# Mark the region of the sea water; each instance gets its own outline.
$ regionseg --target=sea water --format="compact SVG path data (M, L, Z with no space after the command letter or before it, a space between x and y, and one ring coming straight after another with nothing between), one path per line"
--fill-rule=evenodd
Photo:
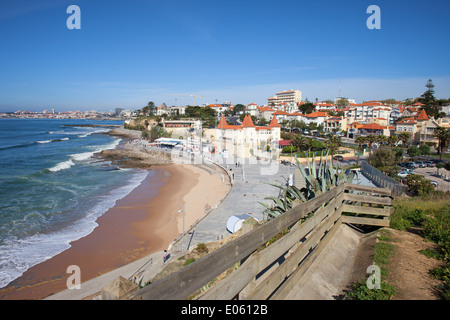
M143 170L118 168L93 156L96 152L117 147L122 140L105 134L108 128L76 126L90 124L122 124L121 121L2 119L0 123L0 288L5 286L32 266L50 258L70 247L69 243L87 235L97 226L96 219L114 205L116 201L124 197L142 182L149 172Z

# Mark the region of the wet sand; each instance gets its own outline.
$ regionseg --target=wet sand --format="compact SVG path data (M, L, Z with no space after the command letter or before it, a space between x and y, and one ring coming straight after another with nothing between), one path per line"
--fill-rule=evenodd
M71 247L65 251L29 269L20 277L12 282L5 288L0 290L0 299L13 299L17 300L30 299L42 299L52 294L67 289L66 283L71 274L67 272L67 268L72 265L80 266L81 273L81 281L83 282L153 253L167 249L170 244L182 231L182 215L178 212L185 203L185 230L194 222L204 216L206 205L213 207L227 194L230 185L222 183L221 173L210 174L195 166L173 164L159 167L153 167L152 171L142 183L97 220L98 225L93 232L85 237L71 243Z

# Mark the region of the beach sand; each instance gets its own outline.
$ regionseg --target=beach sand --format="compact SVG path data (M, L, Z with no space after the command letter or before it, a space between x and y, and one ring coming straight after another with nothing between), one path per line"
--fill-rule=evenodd
M136 188L97 220L98 225L93 232L85 237L71 243L71 247L65 251L29 269L19 278L0 291L0 299L42 299L52 294L67 289L66 283L71 274L66 272L69 265L79 266L81 271L81 281L83 282L153 253L167 249L173 240L179 236L183 229L182 216L178 211L185 205L185 231L196 221L204 216L206 206L214 207L225 197L229 190L229 182L222 183L222 173L219 169L211 174L195 166L189 165L173 164L152 168L152 173ZM155 183L158 187L155 191Z

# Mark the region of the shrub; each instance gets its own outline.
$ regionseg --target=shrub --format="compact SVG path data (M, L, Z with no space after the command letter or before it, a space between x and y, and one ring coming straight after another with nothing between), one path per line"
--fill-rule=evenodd
M433 192L434 191L434 187L432 183L430 181L419 175L411 174L412 175L408 175L405 179L405 183L412 194L420 196L429 194Z
M370 164L376 168L383 168L390 167L395 165L396 158L394 153L392 150L384 149L379 149L374 152L369 156L368 160L369 164Z
M408 149L408 155L412 157L415 157L420 155L421 154L419 148L416 146L410 146Z
M354 300L391 300L395 293L395 288L382 280L380 284L380 289L369 289L367 286L366 281L360 281L353 285L351 291L347 293L347 297Z
M283 147L282 152L282 153L286 153L297 152L298 148L295 146L285 146L287 147Z
M209 252L209 250L205 243L199 243L196 248L196 251L201 254L204 253L205 253L205 254Z

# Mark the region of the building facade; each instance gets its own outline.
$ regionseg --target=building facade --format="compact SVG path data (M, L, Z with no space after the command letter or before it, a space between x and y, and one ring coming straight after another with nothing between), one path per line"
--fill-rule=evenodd
M271 97L268 98L268 105L271 106L275 107L282 106L284 103L288 106L295 106L295 107L300 103L301 103L302 92L298 90L289 90L287 91L277 92L275 96Z
M218 126L213 129L209 129L205 131L206 139L224 156L243 159L252 157L256 157L265 154L267 158L268 148L269 145L269 150L276 151L274 146L280 140L281 128L274 116L268 126L255 126L250 115L246 115L241 125L228 125L223 115Z

